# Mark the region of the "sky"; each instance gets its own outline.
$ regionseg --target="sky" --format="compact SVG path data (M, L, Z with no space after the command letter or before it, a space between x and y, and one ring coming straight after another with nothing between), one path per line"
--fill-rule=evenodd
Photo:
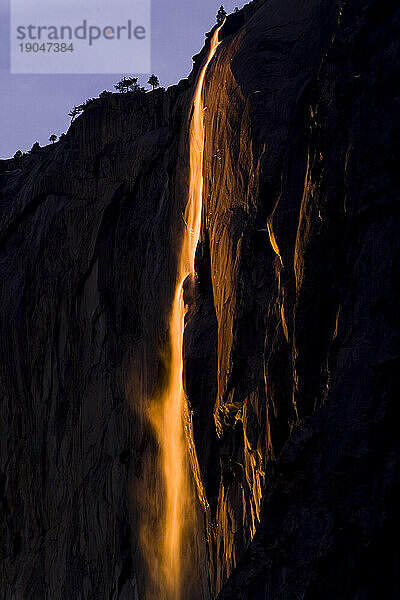
M103 89L115 91L113 87L120 77L114 74L110 75L32 75L10 74L10 0L0 0L0 158L6 158L14 155L17 150L28 151L36 140L42 145L47 144L51 133L58 135L68 129L70 119L67 115L73 106L80 104L90 97L96 97ZM152 48L151 71L159 77L161 86L167 87L176 83L189 74L192 66L192 56L198 53L204 43L204 35L213 26L221 0L152 0L151 9L152 13L151 30ZM236 6L241 7L246 3L242 0L226 0L222 3L229 14ZM145 85L150 74L139 75L140 84ZM53 0L67 6L69 0ZM25 0L38 3L42 0Z

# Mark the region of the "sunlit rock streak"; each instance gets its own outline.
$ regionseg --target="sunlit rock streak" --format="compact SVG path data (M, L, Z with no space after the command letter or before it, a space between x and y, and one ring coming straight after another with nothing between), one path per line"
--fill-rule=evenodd
M192 564L188 564L191 559L190 546L195 544L198 516L193 480L196 484L198 497L205 508L207 503L203 489L193 440L191 416L183 386L183 346L184 324L186 310L183 295L183 284L189 278L193 281L195 256L200 234L202 209L204 133L202 92L207 69L217 49L220 26L213 35L208 56L199 76L193 100L193 109L189 132L190 152L190 173L189 196L184 215L185 231L178 263L176 288L169 321L169 342L166 384L160 396L152 402L150 418L158 441L162 473L164 509L161 526L162 540L154 536L153 543L158 545L158 564L153 566L159 578L157 597L161 600L182 600L186 595L189 581L194 569ZM157 555L157 550L152 552L153 556Z

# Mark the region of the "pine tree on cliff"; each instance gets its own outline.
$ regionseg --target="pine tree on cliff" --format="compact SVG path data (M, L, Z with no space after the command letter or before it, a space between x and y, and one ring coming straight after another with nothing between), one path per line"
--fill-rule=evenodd
M71 121L73 121L83 110L83 105L79 105L81 106L74 106L73 109L67 114L71 117Z
M39 142L36 141L33 145L30 151L30 154L36 154L40 149L41 148Z
M158 87L160 86L159 78L153 74L152 74L147 83L152 86L152 88L153 90Z
M122 93L126 89L124 84L122 79L121 81L114 85L114 87L118 93L119 92Z
M220 25L223 23L227 15L227 13L222 4L217 14L217 24Z
M139 87L138 82L138 78L130 77L132 78L128 78L127 81L128 91L137 91Z
M128 91L127 78L123 78L113 87L120 93L126 92Z
M117 91L121 93L125 93L129 91L137 91L139 87L138 82L138 78L131 77L129 78L124 77L123 79L122 79L114 86Z

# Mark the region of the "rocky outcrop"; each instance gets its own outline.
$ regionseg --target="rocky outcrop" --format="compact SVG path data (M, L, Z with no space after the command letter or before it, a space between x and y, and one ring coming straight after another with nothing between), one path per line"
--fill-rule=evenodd
M205 94L204 204L202 234L196 260L198 278L195 296L190 301L185 338L185 385L193 412L195 442L209 507L199 545L206 545L211 595L230 600L341 598L369 600L399 595L398 551L391 549L396 537L399 460L395 392L399 362L398 233L398 116L399 12L394 2L305 0L258 0L229 18L222 32L223 41L208 73ZM138 530L144 502L139 493L145 467L154 453L154 440L143 419L151 394L163 378L160 350L166 338L179 244L185 228L182 216L188 189L187 133L194 82L206 50L201 51L189 79L166 91L106 96L90 106L61 141L27 158L0 163L1 205L0 230L0 425L1 597L7 600L42 598L142 599L143 571Z

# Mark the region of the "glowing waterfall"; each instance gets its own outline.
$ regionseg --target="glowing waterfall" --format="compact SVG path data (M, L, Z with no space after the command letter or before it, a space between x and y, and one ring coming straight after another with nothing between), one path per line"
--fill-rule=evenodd
M183 344L185 309L183 297L183 284L188 277L194 277L195 254L200 235L202 207L203 177L203 157L205 133L203 121L204 111L202 96L204 82L207 69L218 47L220 26L213 35L208 56L199 76L193 100L193 110L189 133L190 153L190 173L189 196L184 215L186 228L178 261L177 282L169 323L169 349L167 369L168 373L165 388L151 407L151 420L159 446L162 483L164 487L163 508L163 521L160 525L161 539L155 539L154 543L159 544L158 555L158 600L183 600L183 590L187 574L193 567L190 563L190 555L186 551L194 541L189 538L195 532L196 516L195 497L190 471L190 463L194 478L199 485L198 467L191 437L191 423L188 413L187 401L183 387Z

